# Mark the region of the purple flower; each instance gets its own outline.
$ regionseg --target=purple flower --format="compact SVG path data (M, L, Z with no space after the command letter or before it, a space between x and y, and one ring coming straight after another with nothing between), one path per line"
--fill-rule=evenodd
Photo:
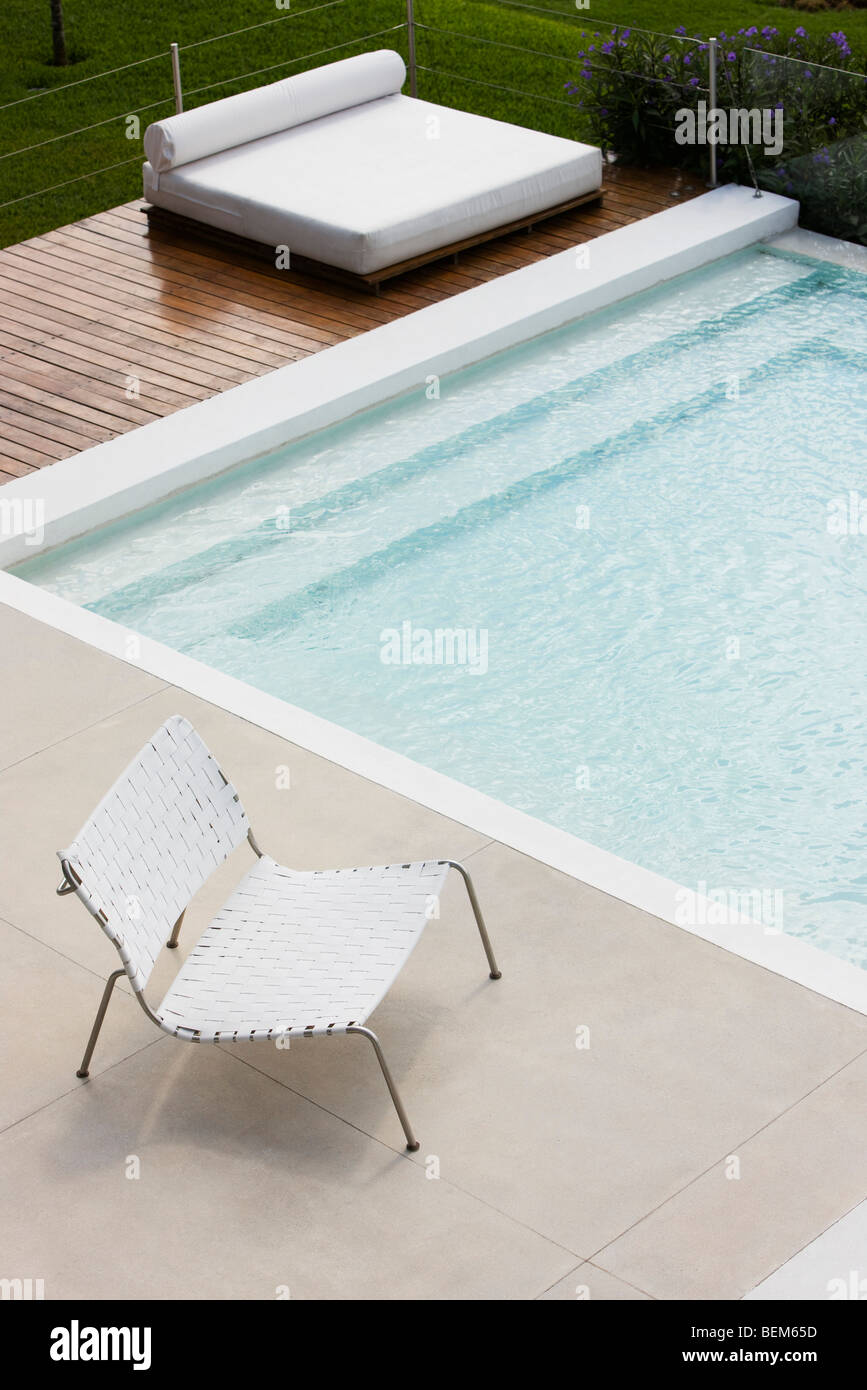
M683 60L685 65L691 65L692 61L692 56L690 53L686 53Z
M609 40L601 46L601 52L606 55L611 53L615 49L615 44L613 40Z
M662 61L665 63L671 63L671 54L665 54Z
M737 56L734 51L730 51L727 55L727 59L730 63L736 61Z
M753 25L748 29L746 31L746 37L752 37L758 34L759 31L757 26Z
M806 29L802 26L798 26L795 31L795 35L800 38L806 38L807 36Z
M838 123L837 118L832 116L829 120L828 124L833 127Z
M846 35L841 31L835 31L830 34L829 41L835 43L838 48L841 57L850 57L851 51Z
M689 86L694 87L699 86L699 77L692 77L689 81Z
M762 29L761 33L763 38L769 39L777 35L779 31L776 27L768 25Z

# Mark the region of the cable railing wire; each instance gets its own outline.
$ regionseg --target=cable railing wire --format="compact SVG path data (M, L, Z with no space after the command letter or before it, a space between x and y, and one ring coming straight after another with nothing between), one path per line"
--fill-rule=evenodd
M580 64L582 68L618 77L629 77L641 81L656 83L668 87L686 85L671 78L665 77L655 77L625 69L612 69L576 55L561 55L504 43L500 41L440 28L415 21L415 27L425 29L431 32L442 33L497 47L563 62L567 62L576 67ZM707 87L697 86L690 90L708 91Z
M268 67L196 88L184 90L185 98L220 87L243 81L250 77L258 76L312 58L324 55L347 47L356 46L373 38L377 38L406 28L406 21L377 32L361 36L313 53L302 55Z
M332 8L336 5L347 3L347 0L326 0L326 3L308 7L307 9L288 12L276 18L223 34L179 46L179 51L183 52L225 39L234 37L277 24L286 20L309 14L328 8Z
M743 51L753 55L779 61L783 63L798 63L807 68L836 73L845 77L867 79L867 75L851 69L843 69L827 64L821 63L807 59L802 59L790 54L777 54L764 50L745 47Z
M117 122L122 121L133 115L139 115L143 112L170 103L173 98L167 97L141 107L130 110L81 128L61 134L19 149L0 154L0 160L4 160L19 154L24 154L68 138Z
M471 35L449 29L444 29L437 26L428 25L416 20L415 29L423 29L433 33L440 33L513 51L569 63L574 66L578 60L574 55L559 55L516 45L509 44L475 35Z
M454 73L444 69L434 68L419 64L418 71L422 71L459 81L472 83L535 101L541 101L551 104L555 104L567 107L571 110L576 110L573 102L555 98L547 97L521 90Z
M147 57L66 83L39 91L0 105L0 111L47 95L51 95L86 83L117 74L148 63L167 59L168 51L162 51ZM184 51L243 34L278 23L348 2L345 0L326 0L326 3L287 13L276 18L210 38L179 46L179 51Z
M0 106L0 111L36 99L40 97L69 89L100 78L113 75L160 59L165 60L168 55L165 51L115 68L75 80L75 81L39 91Z
M494 5L531 11L552 16L557 19L575 20L584 23L585 29L594 22L579 14L574 14L569 11L521 3L521 0L493 0ZM614 30L636 32L672 39L681 42L694 42L699 43L704 41L701 37L683 34L673 34L663 31L645 29L632 23L619 23L607 19L600 22L600 29L607 28Z
M82 181L86 179L95 177L133 163L141 163L141 156L137 154L131 158L106 167L102 169L93 171L62 182L10 200L0 204L0 209L5 208L32 198L41 196Z

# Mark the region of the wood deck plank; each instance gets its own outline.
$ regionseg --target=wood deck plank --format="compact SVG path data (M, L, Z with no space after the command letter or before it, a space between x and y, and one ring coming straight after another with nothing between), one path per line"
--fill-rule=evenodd
M290 321L282 321L272 308L252 314L237 298L230 304L225 298L212 294L206 286L178 285L164 274L161 287L130 276L105 256L96 262L84 256L70 253L63 243L55 241L52 245L52 260L61 279L74 275L83 287L97 286L122 294L124 304L131 304L135 298L159 305L161 309L177 308L187 315L203 319L209 329L216 325L225 330L237 325L244 331L252 324L260 335L273 340L276 351L299 347L306 352L312 352L335 341L335 336L311 331L299 332ZM41 264L40 248L32 244L8 249L27 267ZM0 252L0 265L6 252Z
M46 452L55 453L55 445L67 446L57 453L58 458L87 448L96 441L83 433L80 428L74 431L66 424L45 420L36 415L33 410L33 403L29 404L27 414L0 403L0 420L13 429L26 430L32 435L41 437L47 442Z
M300 358L699 195L705 188L676 171L606 168L604 203L577 208L533 227L466 250L458 257L423 267L384 285L378 296L299 273L280 271L251 256L148 226L140 200L0 250L0 483L26 474ZM139 378L139 398L126 399L127 377Z
M15 459L0 454L0 482L5 483L38 471L38 467L25 464Z
M67 275L60 271L53 258L33 270L9 266L9 262L0 259L0 281L4 286L12 284L44 302L57 294L67 306L85 305L97 314L112 310L129 322L163 328L169 322L179 331L196 340L213 339L218 343L223 339L230 338L234 352L248 360L274 366L282 365L286 349L268 339L266 334L252 333L235 323L221 323L218 315L213 323L207 322L208 316L191 313L172 305L163 305L157 301L147 309L135 293L104 284L86 287L80 279L72 286Z
M29 429L24 429L4 418L3 427L5 439L25 448L31 453L40 457L37 466L43 466L43 462L48 461L53 462L63 457L65 452L63 446L57 441L51 441Z
M211 364L212 371L226 378L227 386L247 379L252 373L249 361L212 344L201 343L193 337L181 338L175 334L107 314L101 315L87 306L78 306L78 313L72 314L54 297L46 295L35 301L27 296L28 287L3 285L0 275L0 290L3 294L3 311L8 315L11 309L26 313L37 313L44 318L50 312L60 325L71 324L85 327L107 337L117 334L161 346L176 354L183 353Z

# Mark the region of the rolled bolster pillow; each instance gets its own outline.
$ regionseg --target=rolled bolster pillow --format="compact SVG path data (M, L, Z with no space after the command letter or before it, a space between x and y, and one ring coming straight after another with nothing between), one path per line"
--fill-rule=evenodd
M279 132L332 113L399 92L406 78L405 64L397 52L385 49L332 63L236 96L229 97L149 125L144 136L144 152L153 169L158 173Z

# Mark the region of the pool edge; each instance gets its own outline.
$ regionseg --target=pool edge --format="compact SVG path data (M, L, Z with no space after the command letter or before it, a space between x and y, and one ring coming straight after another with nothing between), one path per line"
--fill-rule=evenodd
M644 912L851 1009L867 1015L867 972L795 937L774 932L742 915L722 927L682 920L685 892L699 919L705 914L710 903L694 890L638 866L333 723L223 673L0 570L1 603L321 757Z

